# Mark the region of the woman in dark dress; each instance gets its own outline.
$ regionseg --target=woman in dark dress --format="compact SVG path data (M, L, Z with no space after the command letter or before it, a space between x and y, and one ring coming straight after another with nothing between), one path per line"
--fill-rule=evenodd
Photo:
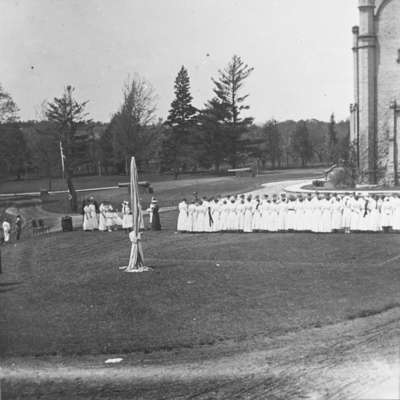
M152 216L151 229L154 231L159 231L161 230L161 226L159 212L159 207L156 199L153 199L152 204Z

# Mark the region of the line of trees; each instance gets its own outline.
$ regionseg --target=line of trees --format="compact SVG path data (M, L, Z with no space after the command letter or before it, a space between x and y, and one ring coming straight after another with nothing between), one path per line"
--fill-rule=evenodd
M174 85L174 98L165 122L156 118L156 94L150 83L138 75L128 78L123 86L121 104L108 123L95 122L90 119L86 109L88 101L77 101L74 87L66 86L61 96L45 103L38 121L22 122L18 120L18 108L9 94L0 85L0 176L14 176L20 180L26 173L47 176L50 190L52 178L63 174L70 192L72 208L76 208L76 194L72 178L78 174L127 174L129 158L135 155L139 169L173 173L176 178L183 172L204 169L218 173L223 169L257 164L261 168L275 168L301 166L312 164L333 164L346 157L349 149L348 132L348 122L336 122L332 114L329 123L314 120L277 122L273 118L261 126L255 125L249 110L249 94L245 92L245 84L254 69L235 54L225 68L218 71L217 77L212 78L213 90L208 100L201 109L194 106L189 74L184 65L179 69Z

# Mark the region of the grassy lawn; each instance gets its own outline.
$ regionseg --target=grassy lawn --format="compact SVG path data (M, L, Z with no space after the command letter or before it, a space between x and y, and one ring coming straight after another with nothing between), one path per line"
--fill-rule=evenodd
M118 271L118 266L126 264L130 248L128 240L122 232L98 233L72 232L25 240L15 246L3 246L3 273L0 277L0 355L113 353L161 349L214 343L226 340L238 340L260 336L270 337L285 332L312 326L320 326L375 313L400 304L400 278L398 262L400 235L362 235L262 234L241 235L221 234L182 235L174 234L175 212L161 215L165 230L159 233L145 232L144 250L147 263L155 268L151 273L129 274Z
M43 178L38 179L11 180L0 182L0 193L13 193L38 192L42 189L48 189L48 180ZM85 176L75 177L73 181L77 189L93 188L115 186L120 182L124 182L129 181L129 177L122 175L112 175L108 176ZM140 174L139 178L141 181L158 182L174 179L172 175L162 174ZM68 190L64 179L60 178L53 178L51 191ZM202 175L183 175L179 177L180 180L189 179L202 177Z
M198 192L200 196L208 196L241 193L257 189L262 183L278 181L301 179L305 177L320 176L320 170L289 170L287 171L275 171L268 174L258 176L254 178L218 177L206 176L188 179L180 179L176 181L153 181L152 186L154 190L154 194L150 194L146 191L142 191L141 198L143 207L147 207L150 202L152 195L156 196L161 207L170 206L176 206L182 198L192 199L194 191ZM126 187L118 189L79 193L79 205L85 197L86 198L92 194L99 201L108 201L112 202L114 206L119 208L122 201L128 199L128 191ZM68 208L68 202L66 193L59 195L53 195L50 202L44 205L45 209L55 212L67 212ZM127 181L126 177L121 181ZM116 180L114 184L119 183Z

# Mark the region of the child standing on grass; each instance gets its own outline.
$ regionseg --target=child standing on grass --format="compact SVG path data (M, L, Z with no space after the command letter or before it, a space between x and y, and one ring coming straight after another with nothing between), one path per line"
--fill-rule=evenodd
M4 220L2 224L4 239L4 243L8 243L10 240L10 235L11 227L10 223L6 220Z

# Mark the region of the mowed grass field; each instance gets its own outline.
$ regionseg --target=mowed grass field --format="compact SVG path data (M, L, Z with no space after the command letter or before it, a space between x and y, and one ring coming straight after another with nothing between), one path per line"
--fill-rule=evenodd
M163 232L145 232L143 241L145 258L154 271L138 274L127 274L117 269L128 261L130 242L123 232L105 233L70 232L30 239L2 248L3 272L0 276L0 356L30 355L118 353L189 347L229 340L236 341L274 336L309 327L317 327L362 317L400 306L400 235L370 234L336 235L288 234L207 234L191 235L175 234L176 212L162 214Z

